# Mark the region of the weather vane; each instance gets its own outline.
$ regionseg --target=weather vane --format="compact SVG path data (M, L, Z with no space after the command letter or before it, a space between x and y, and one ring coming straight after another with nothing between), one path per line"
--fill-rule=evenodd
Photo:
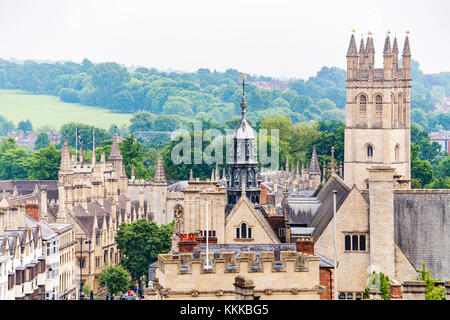
M241 82L243 91L243 97L245 94L245 85L249 85L245 82L245 80L247 77L247 76L244 72L242 75L242 84Z

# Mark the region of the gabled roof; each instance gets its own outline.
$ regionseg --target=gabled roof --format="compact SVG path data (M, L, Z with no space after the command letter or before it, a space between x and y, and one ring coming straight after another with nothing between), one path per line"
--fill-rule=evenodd
M241 206L246 206L250 212L254 215L256 219L260 224L260 225L267 234L269 238L271 238L274 243L279 243L279 239L274 232L269 223L265 218L260 210L255 210L254 205L244 194L240 198L239 200L227 216L226 217L225 225L232 219Z
M313 234L313 238L315 242L325 229L333 217L334 212L333 211L334 202L333 201L333 190L337 190L336 201L336 211L338 211L344 201L347 197L351 190L351 189L340 177L333 173L327 181L324 186L321 187L317 194L317 198L321 203L321 204L311 222L308 226L315 228Z

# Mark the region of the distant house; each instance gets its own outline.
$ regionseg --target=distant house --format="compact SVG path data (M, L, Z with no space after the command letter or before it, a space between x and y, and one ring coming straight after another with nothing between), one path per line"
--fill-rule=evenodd
M441 150L446 152L447 154L449 153L450 137L450 131L441 131L437 132L433 132L429 134L430 139L433 143L433 141L438 142L441 146Z

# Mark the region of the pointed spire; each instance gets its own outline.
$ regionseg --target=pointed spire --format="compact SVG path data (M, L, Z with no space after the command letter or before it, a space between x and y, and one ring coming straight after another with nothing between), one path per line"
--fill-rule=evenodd
M226 173L225 168L223 168L222 179L226 179Z
M163 162L163 161L160 151L159 153L155 174L154 182L158 184L167 184Z
M331 173L335 173L336 171L336 165L334 155L334 146L332 146L331 149L331 156L330 169Z
M105 157L105 153L102 153L101 156L101 160L100 158L101 163L105 163L106 162Z
M399 52L397 40L397 39L395 36L393 43L393 47L392 51L394 54Z
M38 194L39 192L38 184L35 184L33 192L33 194Z
M67 173L71 171L72 169L72 164L69 152L68 141L66 138L62 147L61 153L61 157L60 172L63 173Z
M286 157L286 160L285 169L287 175L289 172L289 161L288 157Z
M13 193L12 195L14 196L18 196L18 193L17 186L15 183Z
M320 166L317 155L315 144L313 147L313 152L312 152L310 164L309 171L310 174L320 174Z
M194 179L193 175L193 171L194 170L190 169L190 174L189 181L193 181Z
M322 179L322 184L325 184L326 180L326 164L324 160L323 164Z
M367 50L368 53L375 53L373 38L371 36L368 41L368 45Z
M299 160L297 160L296 169L296 176L299 176Z
M365 49L364 40L362 37L361 39L359 52L360 56L361 54L364 55L365 53Z
M391 47L390 38L388 34L385 40L384 48L383 53L384 56L392 56L392 51Z
M409 57L411 56L411 52L410 47L408 34L405 39L404 47L403 52L403 57Z
M215 181L219 181L220 179L220 173L219 168L217 163L216 162L215 175Z
M211 177L210 181L214 181L215 179L215 169L213 168L211 173Z
M358 57L358 53L356 45L355 40L354 34L352 34L348 50L347 57Z
M109 161L118 160L123 160L123 159L120 153L120 149L118 143L118 137L117 133L114 134L113 143L111 147L111 151L108 159Z

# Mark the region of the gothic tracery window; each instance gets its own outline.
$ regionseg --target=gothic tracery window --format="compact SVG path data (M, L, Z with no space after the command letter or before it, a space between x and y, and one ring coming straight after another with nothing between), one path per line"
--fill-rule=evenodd
M381 96L382 95L377 95L375 100L376 104L376 122L382 122L383 104L383 100Z
M363 122L365 122L367 117L367 101L366 96L362 95L360 96L359 111L360 121Z

